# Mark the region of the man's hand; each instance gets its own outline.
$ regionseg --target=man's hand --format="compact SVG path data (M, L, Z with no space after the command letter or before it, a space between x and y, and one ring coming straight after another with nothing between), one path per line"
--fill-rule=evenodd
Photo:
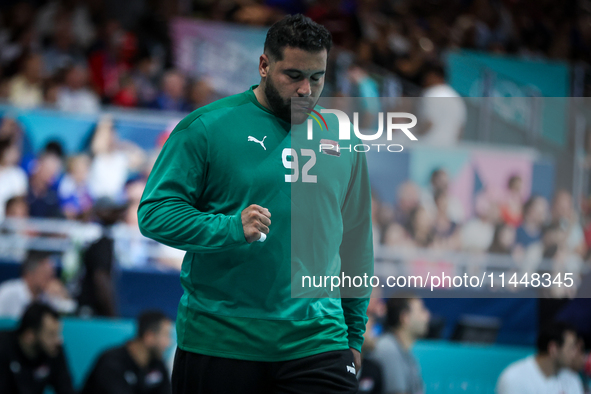
M242 211L241 218L245 237L248 243L256 242L260 237L260 233L268 234L269 230L271 213L267 209L255 204L253 204Z
M361 355L359 351L353 348L349 348L352 352L353 353L355 366L356 372L360 372L359 371L361 367Z

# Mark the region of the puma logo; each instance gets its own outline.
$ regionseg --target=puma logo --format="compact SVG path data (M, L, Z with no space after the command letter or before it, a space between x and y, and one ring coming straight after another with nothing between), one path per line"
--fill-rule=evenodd
M266 136L260 141L254 137L250 136L248 137L248 141L250 141L255 142L259 144L266 150L266 148L264 144L264 139L265 141Z

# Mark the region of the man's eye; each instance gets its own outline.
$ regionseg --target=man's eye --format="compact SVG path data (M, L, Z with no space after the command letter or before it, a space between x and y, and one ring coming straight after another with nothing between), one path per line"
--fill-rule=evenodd
M318 82L320 79L320 77L316 77L315 79L314 77L310 79L312 79L312 81Z

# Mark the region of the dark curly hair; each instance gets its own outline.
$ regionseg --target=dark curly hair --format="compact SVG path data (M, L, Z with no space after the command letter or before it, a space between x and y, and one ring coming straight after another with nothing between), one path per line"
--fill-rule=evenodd
M272 25L267 33L264 48L264 53L276 60L283 60L283 48L287 46L301 49L312 52L318 52L325 48L328 53L332 47L332 38L330 32L323 26L300 14L295 14L286 17Z

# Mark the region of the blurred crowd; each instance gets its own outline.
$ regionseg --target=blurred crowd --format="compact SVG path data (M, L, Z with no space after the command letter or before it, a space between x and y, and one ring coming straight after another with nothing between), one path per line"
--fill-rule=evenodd
M16 220L33 218L74 220L85 223L94 222L111 228L118 240L117 255L121 266L143 266L153 261L156 254L158 263L178 269L184 253L149 240L140 234L136 213L148 175L155 160L170 131L163 131L158 146L151 152L145 151L130 141L120 140L117 136L112 118L106 115L99 120L90 142L88 150L68 157L59 142L51 141L36 156L23 150L24 136L20 123L8 116L0 121L0 207L0 223L6 219ZM26 251L26 245L19 249L11 240L8 249L3 251L19 261ZM23 229L18 231L29 237L36 235L40 230Z
M579 273L589 261L591 246L591 219L589 207L575 207L571 193L565 190L556 190L551 201L540 195L527 195L521 176L516 174L507 179L506 190L502 193L493 193L485 189L476 195L473 211L450 192L450 179L445 169L439 168L432 172L429 188L423 190L410 180L398 187L395 205L383 204L375 192L372 203L375 247L380 244L398 251L410 251L424 249L448 252L466 252L472 254L488 253L494 256L505 255L520 263L525 271L536 271L542 261L550 261L555 270Z
M191 15L210 20L267 27L287 13L301 12L327 27L332 33L336 49L331 59L338 69L339 51L346 50L354 54L355 64L365 70L379 67L414 85L422 85L426 68L431 64L441 62L447 51L459 48L484 50L490 53L507 54L530 59L555 59L590 62L591 14L583 1L570 0L565 2L521 0L443 0L437 1L383 0L244 0L167 2L163 0L134 1L123 4L93 0L32 0L28 1L5 1L0 8L0 98L22 107L48 106L68 111L96 112L101 104L179 111L191 111L217 98L217 94L206 78L196 79L173 68L170 22L174 17ZM336 94L356 95L364 93L346 90L336 82ZM359 70L351 78L359 79Z

